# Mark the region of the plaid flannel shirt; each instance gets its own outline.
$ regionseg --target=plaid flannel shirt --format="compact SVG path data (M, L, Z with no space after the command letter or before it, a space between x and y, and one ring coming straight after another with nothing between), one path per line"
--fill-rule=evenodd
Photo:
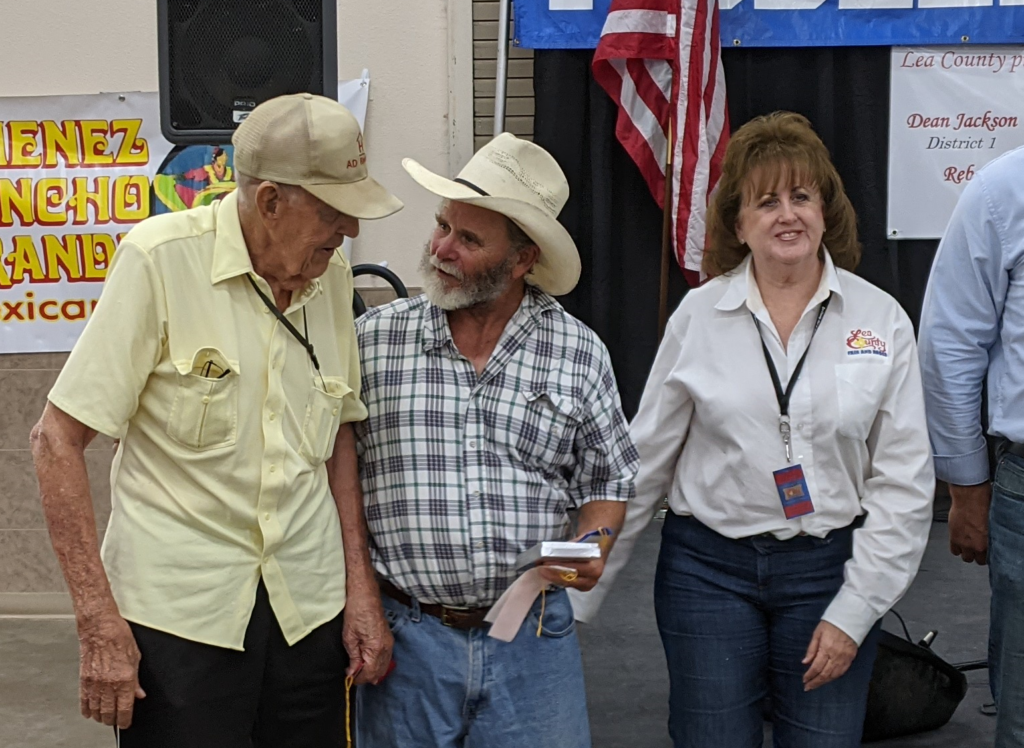
M371 557L378 573L421 602L473 607L492 605L516 577L515 556L543 540L565 540L572 534L567 509L596 500L626 501L633 497L639 457L628 433L607 351L594 332L570 315L551 297L531 286L480 376L454 344L445 312L420 296L373 309L356 322L368 419L356 425L361 476L371 540Z

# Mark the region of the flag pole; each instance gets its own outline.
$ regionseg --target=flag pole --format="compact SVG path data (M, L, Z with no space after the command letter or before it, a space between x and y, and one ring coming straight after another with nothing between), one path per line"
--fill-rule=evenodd
M505 120L509 47L510 13L510 0L499 0L498 39L496 81L496 88L494 104L494 136L500 135L505 129Z
M667 150L665 177L662 241L658 327L658 338L659 344L663 337L668 317L668 299L669 277L671 267L672 251L672 192L674 148L672 138L672 124L670 119L668 127Z

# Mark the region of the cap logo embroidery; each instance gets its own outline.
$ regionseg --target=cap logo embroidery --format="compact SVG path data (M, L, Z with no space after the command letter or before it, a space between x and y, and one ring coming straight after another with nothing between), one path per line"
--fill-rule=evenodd
M350 159L347 163L347 169L359 168L360 166L365 165L367 159L364 147L363 137L361 133L357 137L357 142L359 153L359 159Z
M852 331L846 342L848 349L847 356L866 355L876 355L887 357L887 344L882 339L875 335L869 330L856 329Z

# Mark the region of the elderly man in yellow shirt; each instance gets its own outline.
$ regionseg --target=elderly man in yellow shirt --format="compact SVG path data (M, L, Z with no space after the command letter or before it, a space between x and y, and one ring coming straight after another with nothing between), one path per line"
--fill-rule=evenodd
M81 713L120 730L120 745L150 748L313 748L339 745L345 733L345 677L374 682L386 672L392 644L370 563L351 423L364 419L353 321L351 268L337 250L345 238L358 235L359 219L384 218L403 205L368 175L360 127L344 106L323 97L299 94L270 100L256 109L233 135L239 189L217 204L146 220L129 232L118 248L99 305L51 392L31 441L50 535L71 592L81 644ZM111 474L112 512L101 552L98 543L83 451L98 432L120 440Z

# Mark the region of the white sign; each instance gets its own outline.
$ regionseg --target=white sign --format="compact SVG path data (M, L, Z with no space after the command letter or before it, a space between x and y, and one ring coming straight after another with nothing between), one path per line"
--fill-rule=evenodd
M1024 144L1024 47L960 47L892 48L888 200L888 234L891 239L940 239L962 190L979 169L994 158Z
M134 225L158 210L181 210L217 199L235 187L231 167L225 152L176 176L158 172L173 148L160 134L159 99L156 92L0 99L0 354L70 351L97 303L105 276L119 240ZM365 70L361 79L339 83L339 99L363 126L367 109L369 77Z

